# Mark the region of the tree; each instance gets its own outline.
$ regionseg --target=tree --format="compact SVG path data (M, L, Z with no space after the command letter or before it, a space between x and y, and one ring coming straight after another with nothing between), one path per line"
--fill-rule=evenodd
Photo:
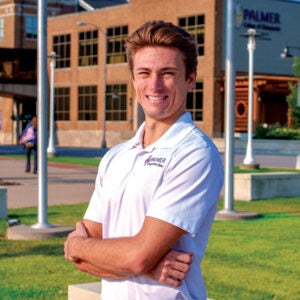
M294 61L293 66L295 74L295 76L298 80L296 87L293 83L289 82L289 86L291 93L291 94L287 96L286 100L288 104L289 110L288 112L289 116L292 120L294 126L299 127L300 127L300 106L297 106L297 102L298 86L300 83L300 57L294 57Z

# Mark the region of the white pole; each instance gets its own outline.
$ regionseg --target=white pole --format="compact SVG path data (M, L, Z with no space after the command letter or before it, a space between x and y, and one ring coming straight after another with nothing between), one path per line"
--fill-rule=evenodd
M47 110L48 100L47 92L48 94L47 77L47 45L46 41L47 35L47 0L38 0L38 169L38 223L31 226L34 228L48 228L53 226L48 224L47 217L47 161L46 148L47 126L48 108Z
M255 48L255 39L256 33L255 29L249 29L248 32L248 42L247 47L249 55L249 60L248 81L248 133L247 144L246 155L243 162L247 165L253 165L255 164L255 160L253 156L252 138L253 130L253 55Z
M235 76L234 53L234 45L233 47L234 39L233 35L234 33L234 22L235 0L227 0L227 16L226 39L226 75L225 98L225 146L224 167L225 171L224 186L224 208L222 212L229 212L233 211L233 193L234 189L233 185L234 161L234 114L235 92Z
M50 58L50 72L51 76L50 81L50 114L49 135L48 146L47 150L48 156L52 157L57 155L57 153L55 147L55 103L54 90L55 74L56 60L57 56L55 52L51 52L49 56Z

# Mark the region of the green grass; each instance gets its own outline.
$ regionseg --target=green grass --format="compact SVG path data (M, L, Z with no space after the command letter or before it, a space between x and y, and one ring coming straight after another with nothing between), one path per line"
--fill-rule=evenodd
M293 172L300 173L300 170L296 169L280 168L261 167L257 169L251 170L246 169L242 169L238 166L235 166L234 169L234 173L262 173L279 172Z
M67 299L67 293L68 285L93 281L98 279L91 276L80 272L71 264L66 261L63 256L63 243L66 238L56 238L45 240L17 241L5 239L6 227L6 222L0 218L0 299L10 300L27 299L54 299ZM52 224L62 224L75 225L75 221L80 219L88 204L79 204L81 205L61 206L53 206L49 207L48 212L49 222ZM36 208L24 208L20 209L10 209L8 217L20 219L22 224L26 224L30 225L37 222L37 213Z
M300 226L300 197L294 198L281 198L262 200L250 202L236 202L235 209L242 211L254 211L260 213L260 218L246 221L214 221L207 251L202 264L210 299L247 299L251 300L270 299L299 299L300 291L299 281L300 267L299 242Z
M102 158L97 158L75 157L59 156L57 157L51 157L47 158L48 162L53 163L58 163L69 164L87 166L93 166L97 167L98 166L101 159ZM25 155L0 155L0 156L5 157L21 159L25 159Z
M100 158L91 158L73 157L55 157L51 158L48 158L48 162L58 163L73 164L77 165L94 166L98 166L100 161Z
M260 218L246 221L215 221L212 229L206 254L202 263L202 268L208 291L209 298L218 300L223 299L275 300L286 299L299 299L300 291L299 279L300 269L299 240L300 216L300 197L292 198L279 198L247 202L235 201L234 209L241 211L254 211L260 213ZM2 218L0 226L0 299L10 300L37 299L58 300L67 299L67 289L69 284L73 284L96 281L95 277L80 272L70 263L64 260L63 253L63 246L64 238L55 238L47 240L27 241L5 240L6 222ZM88 204L84 204L52 206L48 208L49 223L60 224L74 225L80 219ZM19 218L22 224L34 224L37 220L37 213L36 208L23 208L21 209L9 209L9 218ZM224 204L220 202L220 210Z

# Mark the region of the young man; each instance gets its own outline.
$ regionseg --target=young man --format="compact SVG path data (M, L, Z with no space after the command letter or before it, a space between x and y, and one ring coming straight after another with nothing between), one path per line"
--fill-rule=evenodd
M206 248L209 233L216 211L219 195L223 182L223 169L218 151L210 139L195 126L189 113L185 112L187 92L193 88L196 78L197 56L197 47L190 35L179 27L160 21L153 21L145 24L128 38L126 46L127 55L137 98L145 113L145 122L139 129L134 138L111 149L103 158L100 164L93 195L82 222L77 223L75 231L70 234L65 244L65 258L76 263L80 270L102 277L102 299L152 299L174 300L179 299L206 299L206 291L200 268L200 264Z

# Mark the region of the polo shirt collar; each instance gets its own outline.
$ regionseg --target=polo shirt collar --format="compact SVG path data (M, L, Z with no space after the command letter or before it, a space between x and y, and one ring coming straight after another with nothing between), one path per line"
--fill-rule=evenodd
M144 149L151 151L156 148L172 148L178 144L182 140L196 127L192 120L190 112L185 112L163 135L163 136L154 143ZM145 125L145 121L139 128L135 136L131 141L133 141L129 144L129 148L142 148L142 142L144 131Z

